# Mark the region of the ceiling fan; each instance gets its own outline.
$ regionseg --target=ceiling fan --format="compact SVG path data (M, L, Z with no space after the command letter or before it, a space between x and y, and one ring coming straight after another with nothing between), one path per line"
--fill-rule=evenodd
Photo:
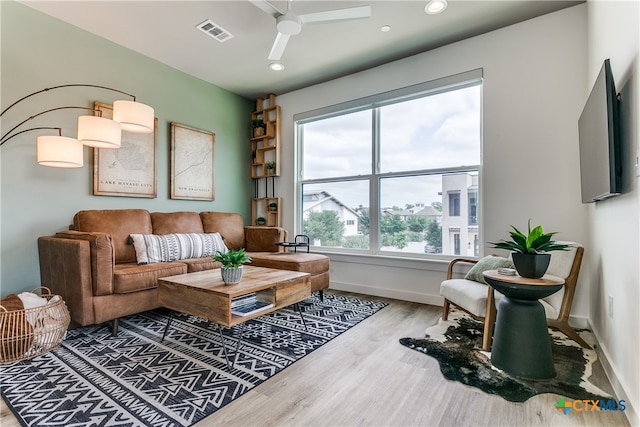
M265 0L249 0L251 3L276 19L276 27L278 32L267 59L276 61L280 59L283 54L290 36L300 33L303 25L321 23L327 23L367 18L371 16L371 6L364 6L341 9L336 9L327 11L297 15L290 10L290 6L291 0L287 0L287 9L283 12Z

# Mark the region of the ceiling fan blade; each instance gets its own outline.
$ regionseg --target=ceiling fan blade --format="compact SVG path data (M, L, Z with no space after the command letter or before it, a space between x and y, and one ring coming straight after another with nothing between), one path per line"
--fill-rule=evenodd
M303 24L309 24L341 21L367 18L371 16L371 6L362 6L358 7L332 10L328 11L298 15Z
M284 13L278 9L266 0L249 0L252 4L260 9L269 15L274 17L275 18L276 18Z
M290 36L279 32L278 33L268 57L269 60L280 60L283 54Z

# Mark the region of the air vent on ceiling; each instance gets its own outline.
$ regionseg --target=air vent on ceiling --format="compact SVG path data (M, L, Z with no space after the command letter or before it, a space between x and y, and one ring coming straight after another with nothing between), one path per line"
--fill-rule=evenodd
M221 27L210 20L207 20L197 26L197 28L204 32L206 34L212 37L220 42L224 42L234 37L233 35L226 30Z

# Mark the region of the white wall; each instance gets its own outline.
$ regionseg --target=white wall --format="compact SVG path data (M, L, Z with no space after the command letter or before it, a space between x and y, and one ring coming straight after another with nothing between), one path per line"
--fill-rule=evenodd
M589 1L587 5L588 15L588 59L586 71L587 77L586 85L583 89L583 99L587 96L604 60L610 58L617 91L623 93L622 106L624 120L623 133L626 138L623 175L628 187L628 192L618 197L588 206L588 226L591 239L586 255L592 279L590 305L592 326L608 365L607 370L611 379L620 381L615 384L619 397L633 403L634 407L627 410L632 425L640 425L640 364L637 357L640 352L640 318L638 308L640 304L640 215L639 178L634 176L635 158L640 130L639 110L640 88L639 35L640 9L638 1ZM608 302L610 295L613 299L613 313L608 311Z
M480 209L482 242L493 241L507 237L508 225L525 226L529 218L549 231L559 231L558 239L583 242L587 240L586 207L581 205L577 123L584 101L586 50L586 5L568 9L336 80L279 96L276 101L282 106L283 164L294 165L293 115L299 113L382 92L481 68L484 75L483 104L483 169L481 173ZM446 262L403 261L399 264L362 257L332 255L331 287L440 305L439 286L446 272ZM286 167L279 184L286 206L283 217L285 228L294 228L294 180L292 168ZM573 312L585 325L588 312L588 274L583 274L580 281ZM485 246L484 253L497 252Z

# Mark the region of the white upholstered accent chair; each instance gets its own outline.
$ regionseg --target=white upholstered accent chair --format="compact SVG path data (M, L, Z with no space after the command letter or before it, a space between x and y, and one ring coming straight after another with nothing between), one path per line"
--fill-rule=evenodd
M441 283L440 293L444 298L444 303L442 316L443 320L447 320L451 304L484 323L483 343L483 350L490 351L491 343L496 316L496 304L504 296L495 290L489 285L464 278L454 278L454 266L460 263L475 264L479 260L456 258L449 263L446 280ZM561 290L550 296L540 300L545 310L548 326L558 329L585 348L591 348L575 331L568 323L571 308L583 255L584 249L580 244L572 242L558 242L570 245L566 251L552 251L550 263L547 274L554 275L565 279L565 284Z

